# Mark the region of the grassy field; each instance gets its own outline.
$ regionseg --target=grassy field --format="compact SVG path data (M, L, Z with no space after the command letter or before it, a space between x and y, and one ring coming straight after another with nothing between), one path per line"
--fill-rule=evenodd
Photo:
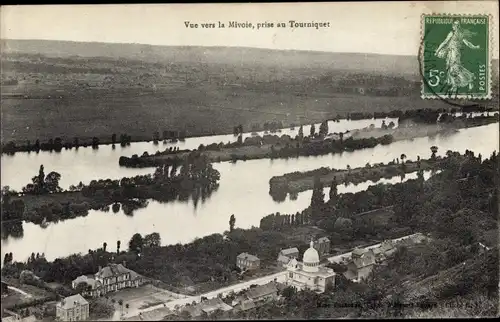
M254 125L262 127L264 122L281 121L284 125L313 123L354 112L373 112L427 108L447 108L452 106L440 100L420 100L420 82L415 58L378 55L351 55L328 53L273 51L252 49L160 48L151 47L149 53L159 50L157 54L142 57L142 51L135 52L132 44L128 55L123 45L94 45L82 46L78 43L46 43L31 44L18 44L14 52L5 51L2 56L2 90L1 107L2 143L13 141L19 144L38 139L44 142L57 137L68 140L78 137L81 143L90 141L95 135L103 143L110 143L112 133L131 135L133 141L151 140L155 131L182 130L187 132L187 136L232 133L234 126L241 124L246 132ZM315 57L321 57L321 63L310 59ZM57 46L57 55L49 49Z
M297 96L292 93L281 93L248 91L240 88L182 88L172 90L153 91L134 88L119 90L94 89L86 93L74 93L70 96L28 99L20 98L2 98L2 142L14 141L18 143L39 139L43 142L56 137L72 141L74 137L78 137L80 142L89 141L95 136L103 143L111 142L111 135L125 133L132 136L133 141L151 140L155 131L172 130L185 130L189 136L232 133L234 126L240 124L248 131L255 124L262 126L263 122L281 121L286 126L290 124L309 124L352 112L377 112L397 109L404 110L415 108L448 108L446 104L440 101L416 101L408 97L373 97L350 95L320 95L314 92L304 96Z

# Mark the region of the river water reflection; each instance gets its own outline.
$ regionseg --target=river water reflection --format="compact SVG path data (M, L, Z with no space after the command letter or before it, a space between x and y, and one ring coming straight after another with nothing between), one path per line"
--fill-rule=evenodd
M29 153L23 152L12 155L1 154L1 174L2 186L7 186L17 191L21 191L22 187L31 182L31 178L37 174L39 167L43 164L46 172L55 171L61 174L60 186L65 190L72 184L77 185L80 181L87 183L94 179L120 179L124 177L147 174L154 171L150 168L137 169L131 168L119 167L118 162L120 156L130 156L134 154L141 155L145 152L152 154L158 151L163 151L167 148L174 147L181 149L196 149L202 144L236 142L236 136L232 135L220 135L189 138L182 142L171 143L155 145L151 142L143 142L133 143L129 146L122 147L118 144L113 150L112 145L101 145L96 151L89 147L69 150L64 150L59 153L52 152ZM386 119L369 119L350 121L343 119L338 122L329 121L329 132L344 132L348 130L360 129L372 125L380 127L383 120L388 124L393 121L397 126L397 119L387 118ZM298 133L299 126L294 129L283 129L275 134L280 136L285 134L295 137ZM310 125L305 125L303 129L305 136L310 133ZM251 137L252 133L244 133L243 138ZM261 131L256 133L262 136L265 132ZM314 126L319 131L319 123Z
M163 204L152 201L147 208L136 210L133 216L127 216L120 212L116 214L91 211L88 216L51 224L46 229L24 222L24 237L16 239L12 237L2 240L2 256L7 252L13 252L14 258L20 260L25 259L33 252L44 252L47 258L51 259L77 252L84 252L99 247L105 242L112 248L119 239L125 246L133 234L137 232L144 234L152 232L160 232L163 244L185 243L212 233L219 233L228 229L230 215L235 214L237 227L246 228L259 225L260 218L273 212L294 213L305 208L310 203L310 192L302 192L296 201L287 200L281 203L274 202L269 194L269 179L273 176L282 175L289 172L311 170L325 166L344 169L349 164L352 168L363 166L367 163L389 162L404 153L409 160L416 160L417 156L427 158L431 155L430 146L436 145L439 149L438 155L444 155L448 149L463 153L468 149L487 157L495 150L498 151L498 123L485 126L461 130L457 133L446 137L438 136L434 138L418 138L411 141L400 141L384 146L339 154L305 157L290 159L238 161L234 164L227 162L213 164L221 173L220 187L210 198L194 207L193 201L183 202L179 201ZM118 167L117 158L126 152L118 147L115 153L102 147L96 152L88 150L92 157L80 158L81 151L66 151L60 154L40 153L38 157L43 157L46 171L55 170L70 178L63 182L62 187L80 181L88 182L92 179L129 176L139 173L151 173L153 169L127 169ZM17 189L21 182L25 183L35 174L40 163L29 159L28 154L16 154L17 161L6 165L2 155L2 185L9 185ZM128 154L143 153L147 143L141 148L130 146ZM72 165L66 155L75 155ZM19 171L19 178L10 172ZM9 173L5 182L4 171ZM62 170L58 165L65 165ZM367 120L369 125L373 120ZM27 175L23 172L32 172Z

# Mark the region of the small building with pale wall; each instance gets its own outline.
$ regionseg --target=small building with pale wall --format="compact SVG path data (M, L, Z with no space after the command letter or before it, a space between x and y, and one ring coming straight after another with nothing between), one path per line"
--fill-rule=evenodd
M79 294L78 294L64 298L63 300L56 304L56 319L63 321L81 321L89 319L89 303Z

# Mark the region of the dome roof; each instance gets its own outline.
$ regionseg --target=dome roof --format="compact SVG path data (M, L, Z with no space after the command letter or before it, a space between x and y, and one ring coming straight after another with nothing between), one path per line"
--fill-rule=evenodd
M305 251L303 257L303 263L306 264L316 264L320 262L319 254L318 254L317 250L313 247L314 245L313 241L311 241L310 248Z

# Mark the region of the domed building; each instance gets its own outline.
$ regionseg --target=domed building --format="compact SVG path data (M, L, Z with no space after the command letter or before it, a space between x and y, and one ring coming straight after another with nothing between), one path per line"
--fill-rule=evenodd
M294 287L300 290L305 289L313 290L319 293L323 293L329 284L334 285L335 279L335 273L333 270L320 265L320 257L318 252L314 247L314 243L312 240L309 247L304 253L302 262L293 259L287 264L286 284Z

